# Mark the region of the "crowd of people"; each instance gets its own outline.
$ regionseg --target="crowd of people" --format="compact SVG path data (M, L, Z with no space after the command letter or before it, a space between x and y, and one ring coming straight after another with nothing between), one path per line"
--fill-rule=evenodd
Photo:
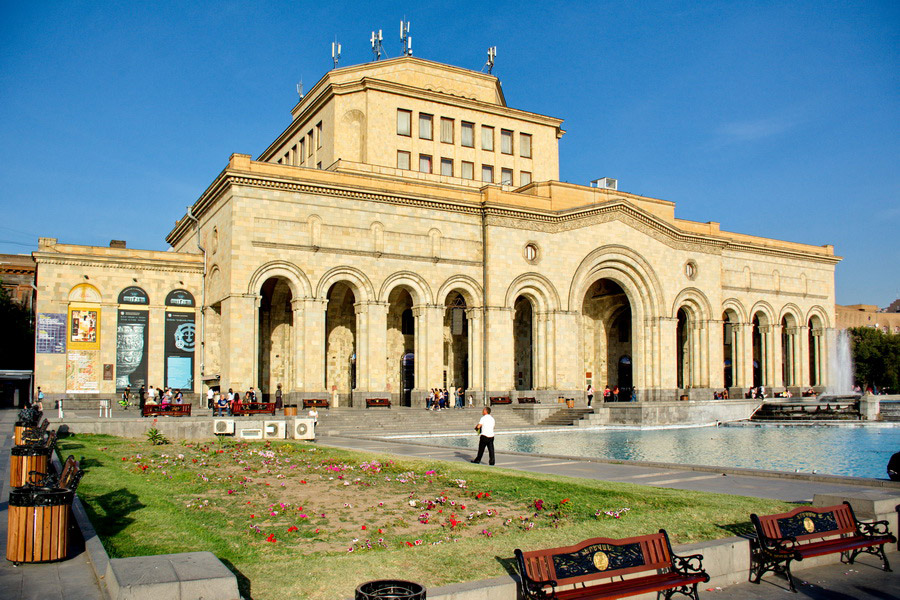
M251 386L242 396L240 392L236 392L230 387L227 393L223 394L219 389L210 388L207 393L207 407L212 410L216 416L232 416L240 411L242 404L249 404L258 402L256 390ZM281 395L277 394L277 399L281 400ZM275 408L280 408L277 402ZM279 385L278 391L282 390Z
M432 388L426 398L426 404L425 409L434 411L447 410L451 409L451 392L446 388L442 389L436 388ZM461 409L465 407L465 394L463 388L459 387L452 393L455 398L452 408L457 409Z
M615 402L626 401L637 402L638 394L636 388L627 389L620 389L619 385L614 385L611 389L609 385L605 385L602 394L603 402ZM592 407L593 399L595 395L595 390L592 384L588 384L586 391L587 401L587 407Z
M137 393L137 404L142 410L145 405L156 406L180 405L185 402L183 391L181 389L168 387L164 388L155 387L152 385L146 387L142 385ZM134 396L129 385L124 389L121 397L121 401L125 407L134 404Z

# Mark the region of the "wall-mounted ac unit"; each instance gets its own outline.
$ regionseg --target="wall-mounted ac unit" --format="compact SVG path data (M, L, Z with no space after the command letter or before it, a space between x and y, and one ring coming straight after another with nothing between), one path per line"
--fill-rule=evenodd
M243 439L263 439L263 430L258 428L249 428L247 429L241 429L239 432L239 437Z
M293 439L307 440L311 440L315 439L315 423L314 419L306 418L294 418L292 425Z
M285 439L286 427L285 421L264 421L264 435L265 439Z
M232 419L214 419L213 426L214 433L218 435L229 434L233 435L235 430L235 421Z

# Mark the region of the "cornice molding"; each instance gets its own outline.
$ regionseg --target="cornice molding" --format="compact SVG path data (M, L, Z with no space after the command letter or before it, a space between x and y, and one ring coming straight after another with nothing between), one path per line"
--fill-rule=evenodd
M134 268L145 270L164 272L178 272L202 275L203 271L203 265L187 264L174 261L165 261L132 259L124 260L102 257L84 257L68 255L40 255L34 253L38 264L49 264L67 266L76 266L113 269Z
M481 267L481 261L422 256L396 253L386 253L371 251L357 250L296 244L269 242L255 240L251 242L254 247L279 249L348 256L362 256L379 259L389 259L440 264L449 264L467 266Z

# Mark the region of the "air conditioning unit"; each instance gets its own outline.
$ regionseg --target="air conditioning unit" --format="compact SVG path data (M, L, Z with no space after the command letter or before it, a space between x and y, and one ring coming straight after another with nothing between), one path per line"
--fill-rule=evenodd
M295 418L292 424L293 438L301 440L311 440L315 439L315 420L308 418Z
M235 430L235 421L232 419L214 419L213 425L213 429L215 434L220 435L228 434L233 435Z
M241 429L238 434L240 438L245 439L263 439L263 429L255 428L250 428L246 429Z
M286 427L285 421L264 421L264 426L263 430L265 439L285 439Z
M609 177L604 177L591 181L591 187L613 190L617 190L617 179Z

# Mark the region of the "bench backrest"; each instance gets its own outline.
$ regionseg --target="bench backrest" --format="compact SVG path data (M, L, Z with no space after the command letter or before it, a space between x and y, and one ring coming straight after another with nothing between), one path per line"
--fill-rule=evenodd
M670 544L666 532L662 529L659 533L622 539L602 538L592 538L572 546L525 552L521 552L528 577L538 581L555 580L558 585L566 585L648 571L671 568L672 564Z
M78 464L73 455L69 455L66 460L58 480L58 487L62 488L66 488L70 486L74 477L76 471L78 471Z
M800 541L814 539L843 534L856 534L855 518L849 503L827 507L800 507L787 513L759 516L751 514L751 519L756 527L758 533L772 539L793 537Z

